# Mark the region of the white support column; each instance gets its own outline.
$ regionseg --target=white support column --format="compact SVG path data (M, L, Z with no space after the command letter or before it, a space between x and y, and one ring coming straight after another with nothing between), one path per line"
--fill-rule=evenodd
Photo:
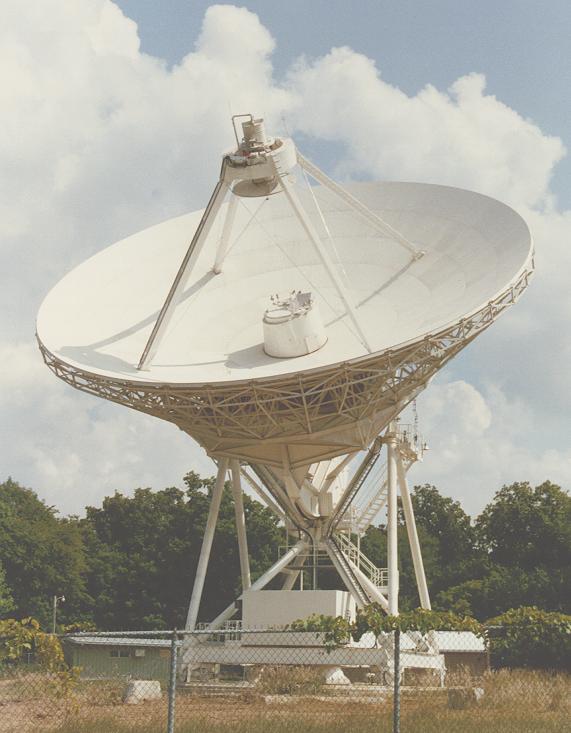
M251 584L248 550L245 517L242 490L240 476L240 465L238 459L232 459L230 463L232 478L232 489L234 501L235 513L235 519L238 542L240 566L241 570L242 591L249 589Z
M397 460L397 468L400 491L405 521L413 562L421 607L430 610L431 606L419 540L418 536L413 507L409 491L408 484L402 458L399 453Z
M300 574L306 558L303 555L300 559L300 569L292 570L287 570L287 575L282 586L282 590L292 590L294 585Z
M312 539L313 539L312 548L312 561L313 565L312 570L312 590L318 590L318 542L316 538L315 534L313 534Z
M211 550L222 497L228 464L228 458L221 458L218 464L218 471L214 488L211 499L207 521L193 587L185 628L187 630L194 630L196 625Z
M334 285L358 333L359 337L368 351L372 354L372 349L358 319L356 310L348 293L325 249L321 240L310 219L304 210L293 186L286 176L281 176L279 170L276 169L281 185L292 208L307 235L311 241L318 255Z
M230 238L236 212L238 200L237 196L230 192L230 196L227 209L220 241L217 250L213 270L214 274L219 274L222 270L222 266L230 244Z
M269 467L262 464L251 464L253 469L256 473L263 484L272 494L275 500L279 502L285 514L297 524L304 524L304 518L299 511L294 501L292 501L287 492L283 490L281 486L272 473Z
M302 540L297 543L261 576L253 583L250 590L260 590L264 587L279 573L284 569L300 554L308 547L308 543Z
M390 615L398 615L399 576L398 572L398 537L397 533L398 527L397 496L397 468L395 424L391 422L388 427L386 440L387 448L387 465L388 487L387 516L388 592L388 611Z
M181 264L144 349L138 365L139 370L145 369L152 361L169 324L192 270L227 192L230 184L226 179L227 164L224 159L219 179Z

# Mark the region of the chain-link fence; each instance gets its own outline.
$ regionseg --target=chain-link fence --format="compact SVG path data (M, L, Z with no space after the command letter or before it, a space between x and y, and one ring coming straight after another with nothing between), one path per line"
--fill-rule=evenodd
M404 733L563 733L571 730L571 677L566 674L527 669L491 669L489 651L483 639L468 632L397 632L376 637L368 633L359 641L329 647L322 633L302 631L242 630L238 625L218 631L92 634L78 634L61 637L67 667L52 673L35 664L33 659L4 667L0 675L0 733L128 733L231 733L347 732Z

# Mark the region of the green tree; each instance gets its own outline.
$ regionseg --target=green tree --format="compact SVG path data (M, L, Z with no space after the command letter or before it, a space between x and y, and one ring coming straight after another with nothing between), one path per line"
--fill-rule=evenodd
M483 572L477 572L470 578L441 589L436 598L437 606L457 611L472 613L481 620L519 606L534 605L548 610L569 612L571 605L571 497L559 487L546 481L533 489L527 481L502 487L475 522L475 540L484 559Z
M516 609L512 609L501 615L488 621L492 664L497 667L524 667L571 671L571 616L563 614L543 611L534 607L523 607Z
M515 483L503 487L477 519L476 526L479 542L493 562L504 566L531 569L543 566L557 568L569 564L571 556L571 496L560 487L548 481L532 488L528 482Z
M459 597L449 598L443 595L449 588L482 576L486 571L485 555L477 548L475 527L458 502L442 495L434 485L414 486L411 496L423 558L424 566L433 606L441 611L454 610L461 613L470 614L474 612L471 603L471 597L459 593ZM403 513L399 507L398 543L399 547L400 596L400 608L405 611L418 607L419 601L414 570ZM386 527L382 526L369 528L362 543L363 550L377 566L386 566Z
M185 478L185 489L169 488L159 491L139 488L131 498L118 493L105 499L100 508L88 507L86 519L61 518L32 492L9 479L0 486L0 616L13 612L16 617L37 616L45 627L50 625L52 595L67 597L58 614L61 624L95 622L101 629L179 627L184 623L207 516L213 480L190 472ZM476 616L480 621L513 608L532 604L545 609L567 613L571 608L571 497L559 487L547 481L533 489L527 482L503 487L473 525L459 503L441 495L433 485L415 486L412 497L433 608ZM225 486L199 618L205 620L214 617L240 593L240 576L232 492ZM246 495L244 501L253 580L275 561L284 533L273 513ZM398 536L401 580L401 610L406 611L418 607L414 571L402 514L399 510ZM386 567L386 531L383 526L370 527L362 541L362 549L378 567ZM321 587L339 587L339 578L324 571L320 576Z
M482 620L508 609L526 605L531 602L548 607L559 603L558 596L559 588L553 584L553 575L541 569L531 572L517 568L510 568L490 563L485 575L479 578L469 580L441 591L436 597L436 605L440 608L446 608L458 613L469 613Z
M150 628L181 627L184 623L206 522L213 479L204 479L192 471L185 477L186 491L175 488L153 491L149 489L137 489L132 498L118 493L105 499L101 508L89 507L83 526L89 561L89 591L95 599L95 621L100 628ZM234 507L230 488L225 486L200 612L200 619L212 618L231 602L239 592L240 571L234 520ZM275 517L259 503L245 496L244 501L252 573L254 578L273 562L281 534Z
M55 510L40 500L34 492L9 479L0 485L0 561L4 567L5 577L13 597L15 614L18 618L34 616L46 627L50 624L51 604L53 595L65 595L66 601L60 608L59 616L62 622L74 620L83 614L92 600L86 595L84 573L86 565L81 532L78 521L74 518L58 518Z
M470 516L463 510L459 502L442 495L435 486L426 484L421 486L415 486L412 495L412 501L417 525L437 540L440 554L442 558L454 558L458 561L469 561L474 558L475 532Z
M4 569L0 562L0 618L3 618L15 610L15 606L11 590L8 585Z
M477 548L475 529L469 516L462 508L459 502L444 496L434 486L426 484L421 486L415 486L411 497L421 542L430 547L430 554L425 557L425 566L428 584L433 600L444 589L480 575L484 572L484 555ZM436 607L444 611L449 609L436 603Z
M128 628L158 628L170 625L169 613L178 616L180 599L173 596L173 589L178 587L179 595L183 593L188 575L184 560L190 565L194 561L188 547L194 542L187 530L192 513L187 506L184 492L173 487L162 491L154 492L149 489L137 489L133 497L127 497L119 493L104 499L101 508L88 507L84 527L84 533L89 559L88 588L95 600L94 615L97 626L107 629Z
M488 615L496 614L519 605L536 605L547 610L567 613L571 611L571 496L560 487L547 481L532 488L528 482L516 483L503 487L476 520L476 530L480 546L487 555L493 568L504 568L505 594L497 593L499 603L490 606Z

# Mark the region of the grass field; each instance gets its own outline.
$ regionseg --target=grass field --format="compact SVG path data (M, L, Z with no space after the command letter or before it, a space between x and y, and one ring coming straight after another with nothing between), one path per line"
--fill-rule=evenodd
M390 733L392 729L392 712L382 710L321 716L310 710L292 709L268 714L267 710L254 706L247 716L235 716L235 710L228 710L226 722L216 721L217 715L177 715L176 733L268 733L295 733L302 731L309 733ZM523 713L491 713L481 711L436 713L428 708L424 711L418 710L411 714L404 712L401 721L401 732L406 733L510 733L564 733L571 730L571 723L556 713L538 713L530 716ZM165 718L133 726L133 722L119 722L115 716L96 720L70 720L63 728L59 728L60 733L118 733L165 733Z
M267 696L252 688L234 696L201 696L187 689L180 689L176 705L177 733L370 733L389 733L392 729L392 698L389 689L376 691L363 686L349 695L308 694L302 690L297 694ZM489 673L476 683L484 691L478 703L469 696L463 709L450 709L449 689L403 688L401 733L571 733L571 677L563 675L553 676L546 673L504 670L496 673ZM0 733L165 733L167 709L166 695L161 699L128 706L121 702L123 681L81 682L69 697L62 699L50 695L50 681L36 673L0 681ZM449 684L460 690L471 690L465 680L449 678Z

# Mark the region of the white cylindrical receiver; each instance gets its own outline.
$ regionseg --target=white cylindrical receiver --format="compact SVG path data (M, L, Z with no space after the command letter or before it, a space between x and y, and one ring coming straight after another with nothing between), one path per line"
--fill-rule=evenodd
M316 304L312 299L310 293L294 293L287 299L274 299L272 307L266 310L263 318L264 350L270 356L280 358L290 358L306 355L319 349L327 342L327 336Z
M243 134L245 142L250 145L255 144L265 146L268 142L265 130L264 120L260 118L247 121L242 123Z

